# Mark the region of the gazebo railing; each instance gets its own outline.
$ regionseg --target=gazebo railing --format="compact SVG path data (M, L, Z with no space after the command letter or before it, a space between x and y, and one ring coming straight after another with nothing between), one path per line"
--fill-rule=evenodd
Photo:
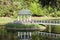
M56 23L60 24L60 20L41 20L37 21L35 20L31 22L40 23Z

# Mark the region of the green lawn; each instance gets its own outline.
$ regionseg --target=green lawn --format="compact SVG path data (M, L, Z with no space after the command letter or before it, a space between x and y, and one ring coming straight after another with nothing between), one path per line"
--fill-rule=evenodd
M32 17L33 20L45 20L56 19L60 19L60 17Z
M12 20L16 20L14 18L2 17L0 17L0 25L3 24L4 24L14 21Z

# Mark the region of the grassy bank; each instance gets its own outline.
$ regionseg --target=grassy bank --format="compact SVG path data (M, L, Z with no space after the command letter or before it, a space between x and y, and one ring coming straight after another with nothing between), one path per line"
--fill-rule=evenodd
M5 24L13 21L14 20L16 19L14 18L4 17L0 17L0 25L4 25Z

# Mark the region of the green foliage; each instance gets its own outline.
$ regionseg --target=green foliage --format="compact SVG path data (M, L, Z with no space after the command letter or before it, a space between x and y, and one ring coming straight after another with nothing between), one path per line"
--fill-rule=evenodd
M18 16L16 15L19 9L20 10L21 8L20 2L15 2L15 1L14 2L13 1L10 1L10 2L9 1L7 2L7 0L5 1L5 3L8 3L3 5L2 4L0 4L0 16L5 16L5 17L7 16L7 17L11 17L11 16ZM4 1L2 3L4 3ZM15 11L17 11L15 12ZM9 3L8 2L9 2Z
M12 15L13 16L12 12L14 11L10 8L12 7L8 5L6 6L4 6L2 10L3 11L1 15L4 16L11 16Z
M39 6L39 4L35 2L34 2L30 4L30 8L29 8L31 11L33 16L34 15L43 16L44 14L41 6Z
M57 11L57 16L60 17L60 11Z
M52 0L54 1L50 0L42 0L44 1L40 0L2 0L4 1L0 0L0 17L3 17L1 16L6 17L6 16L9 17L17 17L17 14L19 11L20 10L23 8L26 8L31 10L32 14L32 15L39 16L49 16L56 17L60 17L60 13L59 15L60 9L60 2L59 4L60 1L58 0ZM56 9L56 10L55 11L55 9Z

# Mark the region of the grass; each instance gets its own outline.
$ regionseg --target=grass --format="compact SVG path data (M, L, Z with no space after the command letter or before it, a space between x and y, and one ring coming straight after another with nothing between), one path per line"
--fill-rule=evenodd
M0 17L0 25L3 24L5 24L13 21L14 20L16 19L14 18L4 17ZM60 19L60 17L32 17L32 20L44 20L55 19Z
M32 17L33 20L45 20L56 19L60 19L60 17Z
M14 21L12 20L16 20L14 18L2 17L0 17L0 25L8 23Z

